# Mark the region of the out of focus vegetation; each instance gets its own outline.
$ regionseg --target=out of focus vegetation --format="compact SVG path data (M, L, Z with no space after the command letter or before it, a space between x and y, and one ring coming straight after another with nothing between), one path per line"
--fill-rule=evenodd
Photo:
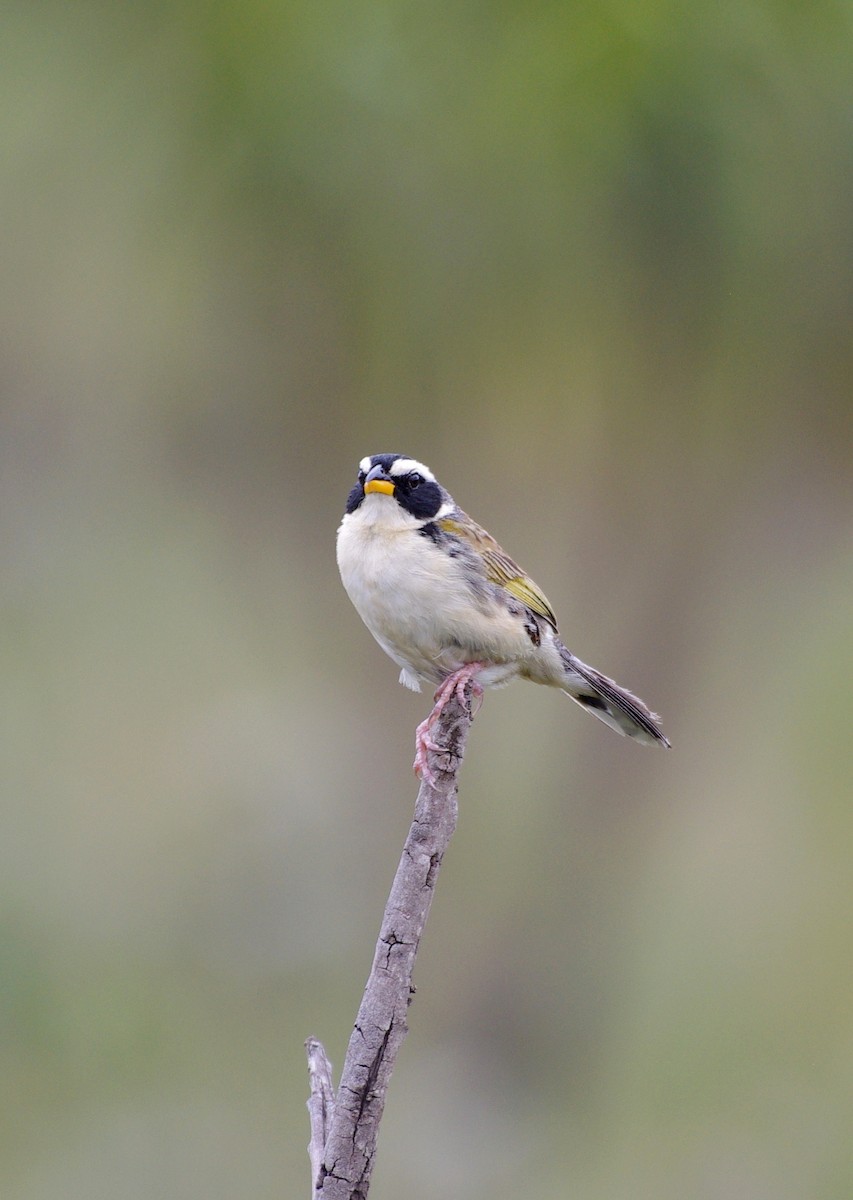
M852 767L853 16L847 3L389 3L7 4L0 31L2 702L0 881L0 1194L7 1200L277 1197L308 1194L305 1036L321 1035L339 1066L413 800L412 733L429 700L407 695L343 596L334 567L334 531L360 456L397 449L419 456L537 578L557 608L568 645L659 707L675 748L665 756L618 739L556 694L522 685L488 696L470 738L458 831L420 957L412 1030L392 1085L372 1197L627 1200L840 1200L853 1194Z

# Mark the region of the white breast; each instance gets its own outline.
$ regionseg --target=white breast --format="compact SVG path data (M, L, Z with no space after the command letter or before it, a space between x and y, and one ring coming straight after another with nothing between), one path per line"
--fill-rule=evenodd
M367 496L355 514L345 517L338 532L337 555L342 581L357 611L382 648L403 670L401 681L412 687L419 679L436 684L449 672L470 661L487 661L491 668L482 677L482 683L493 686L508 681L523 669L522 660L529 658L532 648L519 619L486 595L477 596L466 581L463 564L417 532L417 524L384 496Z
M354 605L370 631L386 652L409 676L407 681L411 687L420 678L437 682L449 668L441 666L442 653L446 645L447 609L453 607L453 595L458 592L459 581L451 581L448 567L452 562L417 532L414 522L402 520L394 523L371 524L345 517L338 534L337 555L342 582ZM370 502L390 506L384 497L366 497L363 506Z

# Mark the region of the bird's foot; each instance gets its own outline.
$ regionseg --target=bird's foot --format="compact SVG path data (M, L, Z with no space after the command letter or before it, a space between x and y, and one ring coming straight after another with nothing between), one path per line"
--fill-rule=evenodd
M473 720L482 702L484 690L476 678L477 673L484 669L484 664L477 662L466 664L446 677L435 692L433 709L427 718L416 729L416 755L412 768L418 776L434 787L437 780L428 763L428 752L446 753L446 748L437 743L430 735L433 726L454 694L463 708L469 704L466 689L470 690L470 696L478 702L476 708L469 706L470 715Z
M437 781L428 763L428 751L441 752L445 749L431 738L430 731L433 720L434 713L431 713L425 720L418 725L416 732L416 753L412 768L416 775L434 787Z

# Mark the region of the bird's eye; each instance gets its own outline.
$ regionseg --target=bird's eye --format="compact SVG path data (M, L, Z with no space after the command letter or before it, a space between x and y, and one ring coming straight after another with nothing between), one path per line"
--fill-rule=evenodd
M366 477L366 472L362 470L359 470L357 480L358 478L358 483L363 485L365 481Z
M423 481L423 477L417 472L410 472L407 477L407 482L410 490L413 490L420 486Z

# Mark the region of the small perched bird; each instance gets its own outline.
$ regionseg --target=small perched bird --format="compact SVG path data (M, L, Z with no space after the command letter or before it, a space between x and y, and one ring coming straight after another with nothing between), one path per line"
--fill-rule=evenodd
M435 707L417 731L414 770L433 783L426 752L441 750L429 733L454 691L464 704L466 686L479 698L485 687L501 686L518 677L559 688L611 728L646 745L670 746L655 716L641 700L574 656L559 638L555 615L545 595L489 534L458 507L427 466L405 455L386 453L366 457L360 461L357 482L350 492L337 539L337 559L343 585L365 624L386 653L401 667L400 683L418 692L423 682L436 687Z

